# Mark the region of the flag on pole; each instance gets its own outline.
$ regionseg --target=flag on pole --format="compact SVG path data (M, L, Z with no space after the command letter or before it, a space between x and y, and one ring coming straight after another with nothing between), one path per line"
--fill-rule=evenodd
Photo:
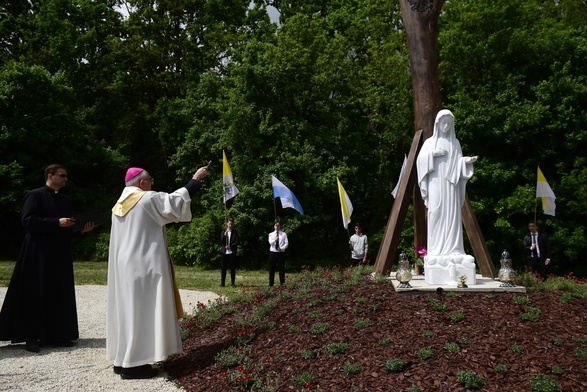
M272 184L274 199L279 197L283 208L293 208L297 211L303 216L303 210L301 205L293 193L281 182L277 178L272 175Z
M239 192L239 191L233 182L233 178L231 170L224 151L223 149L223 196L225 204L230 199L236 196Z
M401 182L405 167L407 163L407 157L408 156L404 155L404 159L400 172L399 178L397 183L395 187L391 193L394 198L396 198L397 192L398 191L400 182Z
M351 217L353 210L353 206L346 192L337 176L338 189L341 206L342 218L344 229L348 228L348 224L350 223Z
M545 178L539 167L538 166L537 174L537 178L536 197L542 197L542 206L545 214L555 216L555 207L556 209L555 200L556 198L554 193Z

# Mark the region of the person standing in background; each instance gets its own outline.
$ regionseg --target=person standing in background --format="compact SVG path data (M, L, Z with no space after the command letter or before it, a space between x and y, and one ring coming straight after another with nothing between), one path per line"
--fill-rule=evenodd
M0 340L10 340L14 343L25 342L25 350L32 352L39 352L42 345L65 347L72 347L79 336L75 292L71 239L72 235L71 227L75 224L74 211L70 199L59 191L67 185L68 175L64 165L52 164L45 169L45 186L29 191L23 200L21 212L21 220L26 232L19 256L0 313ZM87 222L81 231L82 235L94 229L94 222Z
M360 223L355 224L355 233L350 237L349 244L351 250L351 254L352 266L358 266L363 265L367 263L368 245L368 240L366 235L362 233L362 227Z
M224 287L225 285L227 270L230 269L231 279L231 286L235 288L236 264L236 260L237 248L239 243L238 232L233 226L234 222L233 218L229 218L226 223L226 230L221 233L220 239L221 249L220 247L221 255L221 282L220 286Z
M270 245L269 268L269 286L273 287L274 283L275 274L276 268L279 272L279 279L281 285L285 284L285 251L289 246L287 235L285 232L281 231L280 221L276 220L274 226L275 230L270 233L269 232L268 241Z
M533 222L529 222L528 227L530 232L526 234L523 240L524 247L527 254L528 265L534 273L539 273L543 281L546 280L550 272L551 258L549 241L546 234L538 232L538 225Z

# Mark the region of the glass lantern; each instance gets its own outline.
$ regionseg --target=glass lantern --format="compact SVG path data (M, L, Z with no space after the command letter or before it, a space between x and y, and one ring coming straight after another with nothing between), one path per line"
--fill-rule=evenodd
M407 255L403 252L399 255L399 259L398 268L396 274L396 279L399 283L397 288L413 288L408 282L412 279L412 275L410 271L410 267Z
M515 273L512 267L512 261L510 255L508 251L504 249L501 255L501 259L500 261L501 265L500 269L498 273L498 280L502 282L501 287L515 287L514 281Z

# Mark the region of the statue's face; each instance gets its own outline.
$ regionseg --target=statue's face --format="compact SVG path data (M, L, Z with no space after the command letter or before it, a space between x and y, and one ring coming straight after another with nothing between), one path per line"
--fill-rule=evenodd
M440 131L444 134L448 134L452 128L453 126L453 121L452 117L448 116L443 116L439 121L439 122L438 126Z

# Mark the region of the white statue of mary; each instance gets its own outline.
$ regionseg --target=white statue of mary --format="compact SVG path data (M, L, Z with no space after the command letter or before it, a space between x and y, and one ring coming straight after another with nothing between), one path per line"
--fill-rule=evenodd
M466 184L473 174L473 163L477 160L477 156L469 157L463 156L460 144L455 135L454 126L454 116L450 110L442 110L437 114L434 126L433 135L425 141L417 158L417 178L423 200L428 210L427 217L427 255L425 259L425 276L427 282L436 284L448 283L449 277L448 265L451 259L457 263L457 271L461 274L467 274L467 281L474 284L475 278L475 266L473 257L465 254L463 245L462 218L461 210L465 199ZM440 271L431 271L436 268ZM445 270L446 274L439 270Z

